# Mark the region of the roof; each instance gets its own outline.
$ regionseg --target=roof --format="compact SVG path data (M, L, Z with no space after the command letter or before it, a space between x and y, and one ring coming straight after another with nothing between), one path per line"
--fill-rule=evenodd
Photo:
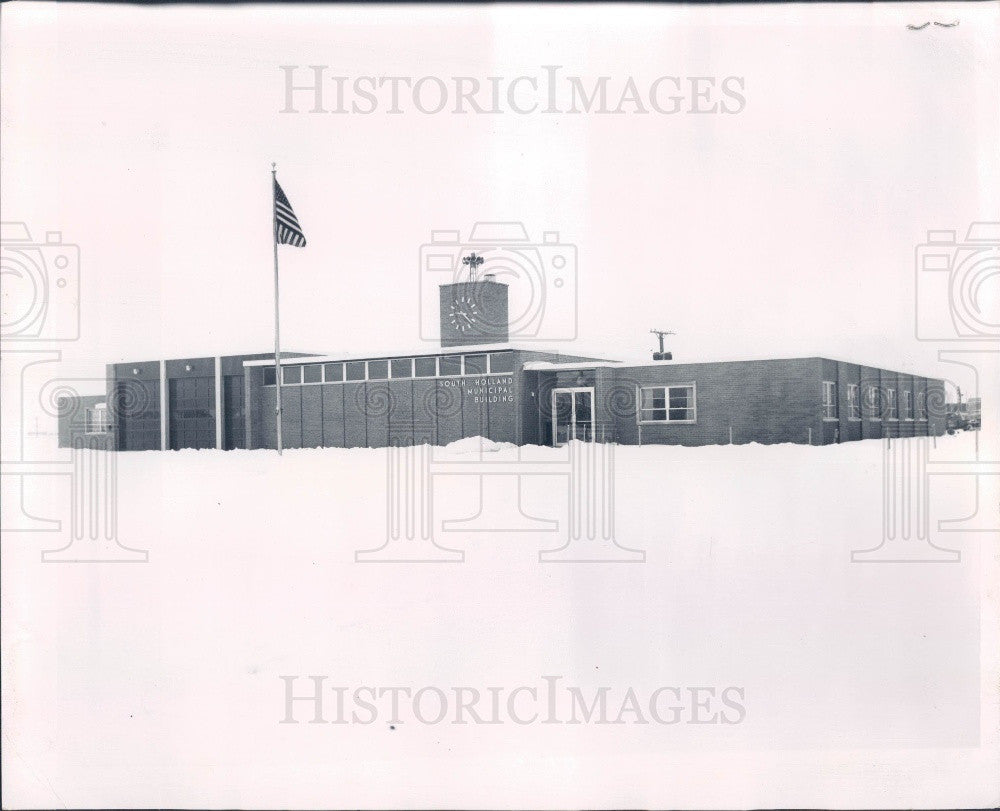
M939 378L917 372L900 370L874 364L861 363L854 361L846 361L821 355L803 355L788 357L703 357L688 359L655 360L642 358L619 361L582 361L566 362L532 361L524 364L525 369L531 371L541 371L578 370L602 367L618 368L653 367L672 367L734 363L744 363L822 360L838 363L843 363L934 380Z
M489 352L516 351L542 353L555 356L564 355L579 357L586 353L575 350L568 352L545 342L512 344L508 343L477 344L449 347L436 346L426 342L413 349L386 354L358 354L344 353L298 357L282 357L281 364L342 362L366 360L387 360L395 358L416 357L434 357L443 355L472 354ZM274 357L265 359L244 361L244 366L274 366ZM591 366L594 362L615 363L611 361L590 360Z

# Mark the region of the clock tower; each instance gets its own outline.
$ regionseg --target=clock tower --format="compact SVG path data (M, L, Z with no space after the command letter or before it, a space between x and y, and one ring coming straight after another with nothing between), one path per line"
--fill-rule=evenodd
M442 347L451 347L480 344L503 343L509 341L508 316L508 287L487 276L479 280L440 285L440 334Z

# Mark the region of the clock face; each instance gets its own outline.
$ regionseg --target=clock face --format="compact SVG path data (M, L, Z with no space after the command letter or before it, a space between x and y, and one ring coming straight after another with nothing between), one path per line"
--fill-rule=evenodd
M470 298L466 296L459 296L450 304L449 319L453 327L460 332L464 333L473 328L475 324L478 313L478 309L475 302Z

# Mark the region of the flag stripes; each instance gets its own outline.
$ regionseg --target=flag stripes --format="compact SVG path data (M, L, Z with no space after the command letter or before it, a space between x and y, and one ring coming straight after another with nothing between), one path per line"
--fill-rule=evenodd
M307 244L305 237L292 208L286 196L275 178L274 183L275 217L275 230L277 242L281 244L287 244L297 247L303 247Z

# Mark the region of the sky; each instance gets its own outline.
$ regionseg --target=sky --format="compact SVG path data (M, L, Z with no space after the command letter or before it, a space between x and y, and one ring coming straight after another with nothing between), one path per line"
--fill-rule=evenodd
M274 345L270 173L272 160L308 239L307 248L280 247L282 347L318 353L389 353L431 341L437 279L422 265L432 231L459 231L463 251L475 222L521 222L533 247L554 231L562 248L529 252L526 275L559 255L568 258L562 289L547 288L542 337L561 351L599 352L610 358L645 357L656 346L651 327L676 332L667 342L677 359L821 355L946 377L936 353L950 344L917 340L915 297L933 289L915 267L915 251L930 229L955 230L960 244L971 221L1000 220L1000 105L996 93L1000 46L996 4L937 5L705 7L585 6L571 13L555 6L197 8L16 4L2 11L2 219L24 222L37 242L53 230L80 250L81 339L60 345L66 365L99 369L107 362L267 351ZM384 86L374 113L310 113L310 92L294 96L297 113L285 112L285 65L305 84L311 65L327 66L324 104L332 106L333 76L428 77L425 109L438 79L544 77L550 64L589 87L606 75L612 107L630 76L641 94L660 76L713 78L713 97L739 107L736 113L692 114L690 92L676 114L525 113L422 113L403 89L402 113L391 115ZM997 276L980 289L980 304L997 312ZM742 105L719 94L725 77L738 77ZM931 18L961 25L907 30ZM515 312L531 288L512 284ZM569 107L569 85L562 80L556 107ZM943 293L929 305L946 313Z

